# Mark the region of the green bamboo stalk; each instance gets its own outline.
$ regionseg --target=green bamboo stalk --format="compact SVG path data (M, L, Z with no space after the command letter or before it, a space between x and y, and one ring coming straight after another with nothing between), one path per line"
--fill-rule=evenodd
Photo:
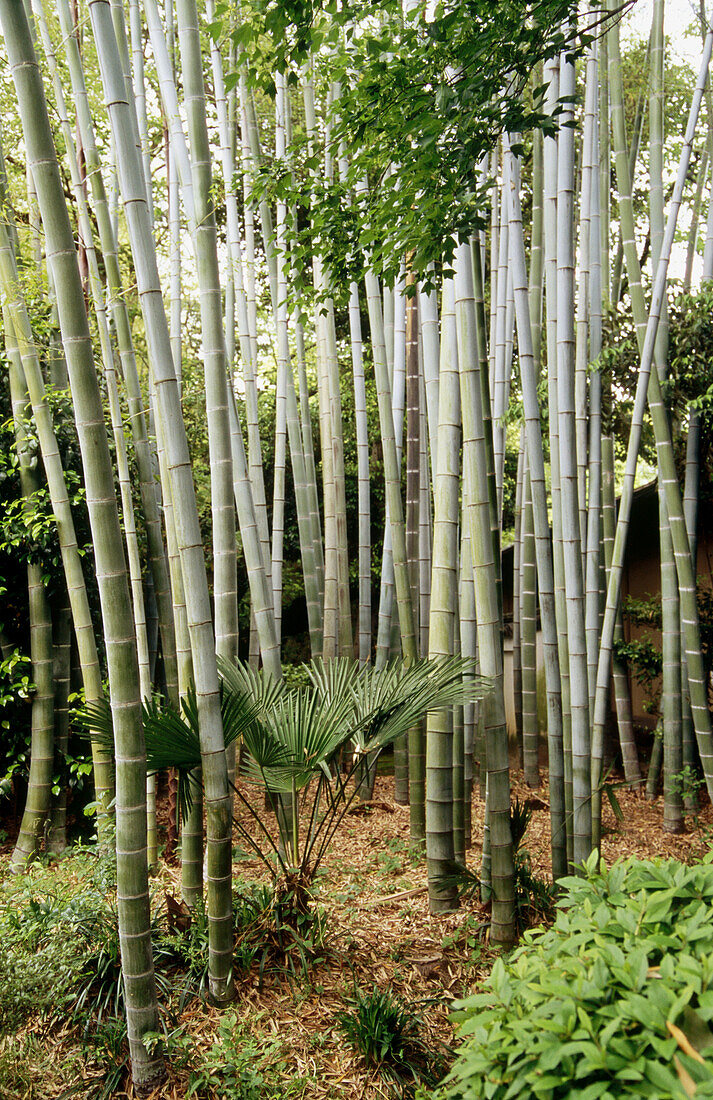
M10 870L17 873L37 855L49 811L54 759L54 706L52 618L41 565L29 562L27 566L31 672L35 690L32 697L30 759L27 796L17 839L10 862ZM10 391L21 487L25 511L31 516L31 499L40 487L39 471L29 451L26 424L29 403L21 361L8 312L3 310L3 319L9 364Z
M139 481L150 567L159 616L164 670L169 697L175 706L177 702L177 687L176 646L168 574L151 450L147 428L143 397L119 265L117 237L104 184L100 154L97 149L94 126L90 110L81 57L71 30L72 22L67 0L58 0L57 10L63 35L78 126L87 167L87 175L107 280L107 297L116 334L123 381L125 388ZM34 0L34 9L42 28L44 13L40 3ZM46 53L49 61L51 50Z
M133 1076L139 1091L157 1082L164 1073L160 1053L148 1053L142 1035L159 1027L151 947L146 847L145 756L142 733L138 671L129 592L107 439L72 231L66 209L44 94L24 7L0 7L0 21L13 76L28 159L37 189L39 206L46 235L48 265L52 273L75 410L105 632L116 753L117 897L126 1011Z
M626 666L614 655L612 662L612 674L619 739L625 778L631 786L639 786L643 780L634 733L630 687ZM611 434L602 438L602 541L607 580L611 569L616 519L614 472L614 442ZM624 637L622 612L620 607L616 619L613 640L616 646Z
M525 477L524 494L521 579L522 671L522 705L523 761L525 781L531 788L540 786L539 765L539 727L537 703L537 668L536 663L537 605L534 522L530 478L528 473Z
M473 586L472 555L470 546L469 523L462 523L462 514L468 507L464 503L461 512L460 537L460 561L459 606L460 646L461 655L472 659L474 669L476 664L477 652L474 590ZM463 722L464 774L463 787L464 819L463 824L465 850L472 846L472 819L471 806L475 779L476 738L476 730L480 703L463 706ZM465 485L463 494L465 498Z
M53 677L54 683L54 729L55 767L64 768L69 737L69 702L72 656L72 625L71 610L65 590L54 604L52 613L53 629L54 661ZM48 852L58 855L65 851L67 844L66 825L67 803L67 788L63 784L51 806L49 834L47 840Z
M129 465L120 400L114 365L114 355L107 317L101 278L93 240L93 228L86 200L85 185L66 107L63 89L46 22L41 8L36 5L37 23L54 86L55 100L70 170L70 177L77 207L84 268L96 315L105 381L109 403L122 507L135 628L141 695L144 702L151 699L152 689L141 563L136 527ZM155 775L147 776L147 842L149 866L154 867L157 861L157 840L155 794Z
M49 490L53 513L55 517L62 561L77 641L85 698L89 702L97 702L104 697L95 635L61 457L46 396L41 366L33 340L29 319L19 285L18 275L6 222L0 220L0 282L4 308L7 312L6 332L12 329L18 349L29 394ZM107 838L110 804L113 793L111 762L104 752L94 745L92 751L95 792L98 809L98 827L101 842Z
M521 432L516 479L514 540L513 551L513 623L512 646L513 692L515 731L517 750L518 768L523 768L523 706L522 683L522 572L521 564L522 554L522 535L523 486L525 453L524 427Z
M457 606L457 567L459 543L460 403L455 317L455 291L453 279L446 279L443 284L442 298L439 379L439 410L436 477L434 485L434 532L429 642L428 658L453 655L455 647L455 630ZM426 741L426 847L430 911L436 913L457 908L458 895L454 883L446 881L455 860L453 806L453 779L454 765L452 712L442 710L428 714Z

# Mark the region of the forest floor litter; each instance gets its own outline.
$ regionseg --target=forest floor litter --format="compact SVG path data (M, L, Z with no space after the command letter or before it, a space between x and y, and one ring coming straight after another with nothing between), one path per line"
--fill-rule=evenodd
M177 1100L187 1096L200 1063L205 1083L192 1094L198 1097L303 1097L318 1100L376 1100L406 1095L388 1079L367 1067L361 1055L352 1050L339 1027L338 1014L348 1008L357 991L388 990L416 1010L423 1019L425 1041L437 1047L454 1043L449 1011L453 1001L474 991L491 968L494 956L487 939L487 908L470 900L455 912L433 917L429 912L425 860L409 842L409 808L393 802L393 778L379 775L373 801L346 814L315 881L316 901L326 915L322 942L309 966L294 971L252 968L236 981L236 1000L222 1013L196 996L164 1023L169 1035L168 1079L152 1096ZM0 1040L0 1070L14 1051L29 1064L26 1075L11 1086L0 1077L0 1100L56 1100L60 1097L94 1100L102 1095L101 1079L107 1071L83 1058L77 1034L62 1020L35 1019L15 1034ZM603 853L608 864L621 857L674 857L687 862L700 857L709 848L713 809L707 802L682 836L662 832L662 797L651 803L640 793L618 785L614 796L624 820L605 799ZM513 775L513 798L531 807L531 818L521 848L529 853L532 873L546 879L549 874L549 808L546 784L532 791L518 772ZM218 1086L220 1061L216 1045L227 1030L236 1035L236 1051L244 1043L253 1054L249 1070L263 1091L222 1092L211 1084L210 1066ZM180 899L180 867L177 861L162 864L151 882L155 907L167 907L166 896ZM246 882L266 880L264 866L245 849L236 831L234 877ZM468 853L469 868L478 868L484 803L475 794L472 807L474 844ZM33 1080L31 1050L42 1051L40 1075ZM5 872L11 849L5 844L0 855L0 872ZM239 818L250 831L256 827L243 807ZM133 1096L124 1078L115 1097Z

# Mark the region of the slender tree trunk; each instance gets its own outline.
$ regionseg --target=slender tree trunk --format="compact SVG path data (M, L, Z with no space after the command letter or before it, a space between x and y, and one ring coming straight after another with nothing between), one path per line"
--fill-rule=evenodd
M484 702L487 773L487 811L491 862L492 910L491 941L502 946L512 943L515 935L513 850L510 826L510 797L508 748L503 689L501 609L499 605L491 522L491 504L480 372L484 369L476 351L476 322L470 246L460 244L455 259L455 302L463 426L463 463L471 479L472 493L470 516L480 672L492 680L493 692Z
M22 6L0 7L0 19L15 86L29 164L37 187L39 207L46 235L48 263L52 274L75 409L106 640L117 770L117 895L123 978L133 1078L139 1091L154 1085L164 1072L160 1053L149 1054L141 1037L159 1027L151 947L146 846L145 757L141 721L139 681L132 613L107 439L72 231L67 213L39 69L36 62L26 15Z

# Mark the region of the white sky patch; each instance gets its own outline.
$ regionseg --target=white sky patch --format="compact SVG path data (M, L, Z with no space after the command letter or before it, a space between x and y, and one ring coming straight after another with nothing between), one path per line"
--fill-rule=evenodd
M696 75L701 67L702 43L698 13L700 9L698 0L666 0L664 10L664 31L670 56L673 61L688 63ZM626 47L627 40L634 36L647 42L650 35L654 4L652 0L638 0L622 22L622 44ZM685 271L687 245L685 240L678 240L673 247L669 269L671 279L682 279ZM698 229L700 245L705 236L710 187L704 190L701 217ZM691 223L691 209L685 201L679 215L679 234L686 234ZM702 273L702 255L699 251L694 258L692 273L692 284L694 288L699 285ZM699 119L696 145L702 141L705 130L705 116L703 111ZM713 0L706 0L705 8L708 20L713 20Z

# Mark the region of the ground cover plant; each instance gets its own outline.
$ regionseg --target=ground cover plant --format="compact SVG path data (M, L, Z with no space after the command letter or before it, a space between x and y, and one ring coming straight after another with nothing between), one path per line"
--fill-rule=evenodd
M526 933L522 944L508 959L497 959L483 991L456 1005L463 1045L448 1083L438 1095L452 1099L486 1097L498 1100L525 1095L550 1100L576 1096L589 1098L646 1097L668 1100L713 1095L713 925L710 918L713 895L713 856L712 852L691 867L674 860L625 860L607 869L591 858L581 877L566 877L552 928Z

